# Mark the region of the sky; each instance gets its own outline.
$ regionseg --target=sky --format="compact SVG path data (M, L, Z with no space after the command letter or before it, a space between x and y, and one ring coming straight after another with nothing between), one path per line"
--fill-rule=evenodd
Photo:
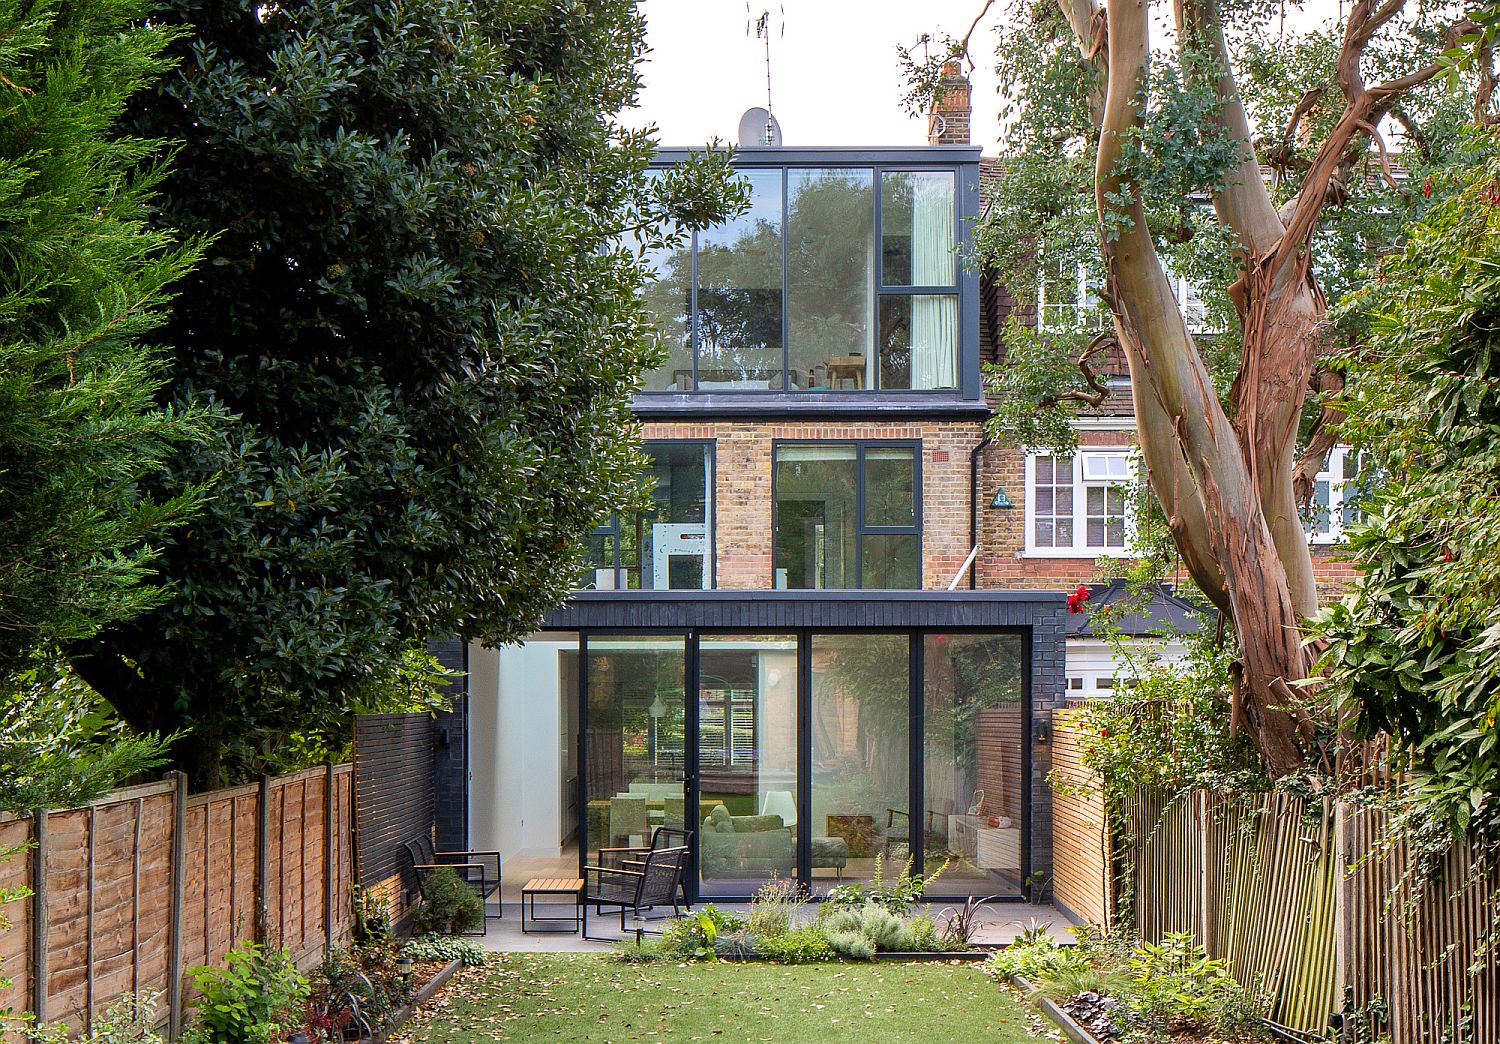
M982 0L784 0L780 3L752 0L747 13L746 0L641 0L652 50L642 71L644 82L640 106L624 117L633 126L654 122L659 128L658 143L667 147L702 145L714 137L734 142L740 117L747 108L766 105L765 43L746 27L766 9L771 11L771 104L788 146L893 146L926 144L926 120L907 116L901 109L902 84L896 45L914 45L923 32L962 36L984 5ZM997 138L996 76L983 60L973 76L973 142L992 144ZM1001 0L982 25L998 25Z
M657 124L662 147L699 147L715 137L734 143L740 116L748 108L767 104L765 41L756 39L752 22L769 8L771 31L771 104L788 146L893 146L926 144L926 120L906 115L899 104L903 86L896 45L913 46L923 33L961 37L984 7L983 0L780 0L644 0L639 2L648 24L649 47L639 107L623 116L628 125ZM1013 5L1012 0L998 0L981 23L973 52L971 141L993 153L998 137L997 81L991 55L994 29ZM1312 21L1331 13L1338 0L1308 0L1304 13L1291 12L1288 21Z

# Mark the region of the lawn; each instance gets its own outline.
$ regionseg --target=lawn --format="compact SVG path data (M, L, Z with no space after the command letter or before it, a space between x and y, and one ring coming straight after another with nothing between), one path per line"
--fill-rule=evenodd
M789 1044L835 1040L943 1042L947 1041L1022 1042L1036 1019L972 964L892 963L787 966L763 963L627 964L608 954L495 954L487 967L467 970L406 1027L400 1039L412 1042L541 1041L611 1042L676 1040Z

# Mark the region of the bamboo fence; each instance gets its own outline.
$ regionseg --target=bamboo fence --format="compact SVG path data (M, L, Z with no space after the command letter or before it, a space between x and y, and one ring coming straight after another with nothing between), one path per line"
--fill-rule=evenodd
M184 777L115 792L78 809L48 810L26 817L0 816L0 852L22 849L0 863L0 888L28 887L33 897L6 905L13 929L0 935L0 973L14 982L0 993L0 1007L35 1012L40 1022L65 1022L72 1031L84 1030L117 999L155 990L167 1009L170 1036L181 1027L189 967L217 963L237 943L250 940L288 949L303 966L350 937L352 925L351 887L354 881L353 776L351 765L316 768L234 789L189 796Z
M1279 793L1246 800L1200 792L1168 803L1150 794L1137 795L1127 808L1121 875L1130 885L1135 925L1142 938L1158 942L1169 932L1191 932L1212 956L1226 959L1237 980L1265 992L1272 1021L1306 1033L1321 1033L1346 1011L1376 1039L1383 1036L1396 1044L1449 1041L1459 1044L1500 1044L1500 982L1493 945L1498 906L1494 881L1465 876L1469 853L1459 846L1450 852L1441 873L1413 900L1407 852L1386 840L1382 817L1338 801L1307 802Z

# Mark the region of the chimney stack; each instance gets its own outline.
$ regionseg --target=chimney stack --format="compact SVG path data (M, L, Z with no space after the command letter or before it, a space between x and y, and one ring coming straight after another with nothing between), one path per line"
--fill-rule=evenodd
M971 89L968 78L962 71L960 62L955 59L944 63L936 92L933 109L929 116L929 131L928 140L930 145L970 145Z

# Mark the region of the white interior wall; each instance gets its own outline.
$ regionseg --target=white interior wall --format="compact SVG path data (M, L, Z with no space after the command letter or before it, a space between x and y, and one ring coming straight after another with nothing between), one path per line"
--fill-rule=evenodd
M522 856L556 857L561 853L562 780L566 754L560 733L561 709L559 651L578 648L576 640L537 638L498 650L470 647L470 835L473 848L499 850L502 860Z

